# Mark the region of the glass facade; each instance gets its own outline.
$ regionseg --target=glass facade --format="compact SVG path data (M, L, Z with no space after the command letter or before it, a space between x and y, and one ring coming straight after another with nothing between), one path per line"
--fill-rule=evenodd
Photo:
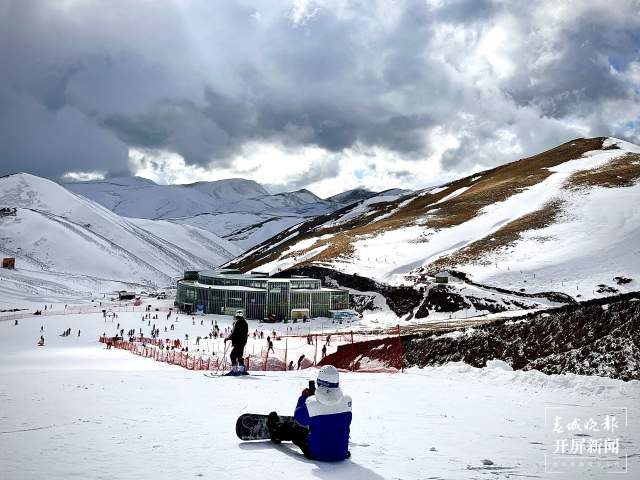
M176 306L188 311L195 311L195 304L204 304L204 313L221 314L234 310L244 310L247 319L263 319L273 316L279 320L291 319L291 309L308 309L311 317L330 317L330 310L348 309L349 303L349 295L347 290L335 289L323 289L320 280L309 278L270 278L263 275L242 274L236 271L199 271L196 279L193 271L188 277L178 282Z

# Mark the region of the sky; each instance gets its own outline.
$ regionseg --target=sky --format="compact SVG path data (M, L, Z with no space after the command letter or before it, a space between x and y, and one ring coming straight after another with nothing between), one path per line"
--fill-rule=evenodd
M48 178L74 180L137 175L162 183L181 183L237 177L258 181L274 192L306 188L323 197L356 187L373 189L426 187L543 151L577 137L613 136L640 144L640 0L595 1L467 0L349 1L179 1L3 0L0 4L0 175L23 171Z

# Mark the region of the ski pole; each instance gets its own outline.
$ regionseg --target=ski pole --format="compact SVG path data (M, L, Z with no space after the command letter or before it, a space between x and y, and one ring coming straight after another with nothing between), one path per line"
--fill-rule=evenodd
M224 366L224 364L226 361L226 354L228 346L227 345L225 341L224 345L223 362L222 366ZM216 376L220 370L221 366L220 367L220 362L218 362L218 367L216 371Z

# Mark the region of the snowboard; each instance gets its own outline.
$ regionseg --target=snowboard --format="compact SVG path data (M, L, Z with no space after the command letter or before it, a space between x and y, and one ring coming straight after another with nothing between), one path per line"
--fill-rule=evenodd
M236 426L236 433L239 439L247 441L250 440L269 440L270 438L269 432L267 424L268 415L247 413L242 415L237 419ZM291 420L293 417L280 416L281 421Z
M262 374L246 373L242 375L231 375L220 373L217 374L213 373L204 373L203 375L208 378L221 378L225 377L236 378L246 378L259 377L263 377L266 375Z

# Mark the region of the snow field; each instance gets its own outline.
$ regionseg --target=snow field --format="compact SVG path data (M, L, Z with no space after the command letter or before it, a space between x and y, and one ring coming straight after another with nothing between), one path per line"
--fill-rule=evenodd
M106 328L100 313L25 318L15 327L11 321L0 321L0 475L2 479L64 479L75 477L90 479L169 478L352 478L358 480L388 478L512 478L516 476L560 478L544 472L544 456L554 449L546 440L545 413L548 406L583 407L599 412L622 406L629 407L629 427L623 432L630 473L640 470L640 427L635 410L640 403L640 382L623 382L602 378L507 371L498 361L489 368L478 369L462 364L411 370L403 374L341 373L341 387L354 398L350 448L353 458L336 464L307 460L290 443L275 447L268 442L241 443L234 434L235 419L243 412L277 412L291 415L299 392L316 374L315 368L298 372L266 372L264 377L223 378L209 379L198 373L98 345L97 338ZM604 478L601 468L571 471L561 478ZM117 320L125 330L143 323L137 313L121 313ZM197 334L186 317L180 317L180 334L189 327L191 337ZM41 325L45 327L46 347L35 347ZM56 335L70 326L73 335L64 338ZM482 464L486 458L494 465Z

